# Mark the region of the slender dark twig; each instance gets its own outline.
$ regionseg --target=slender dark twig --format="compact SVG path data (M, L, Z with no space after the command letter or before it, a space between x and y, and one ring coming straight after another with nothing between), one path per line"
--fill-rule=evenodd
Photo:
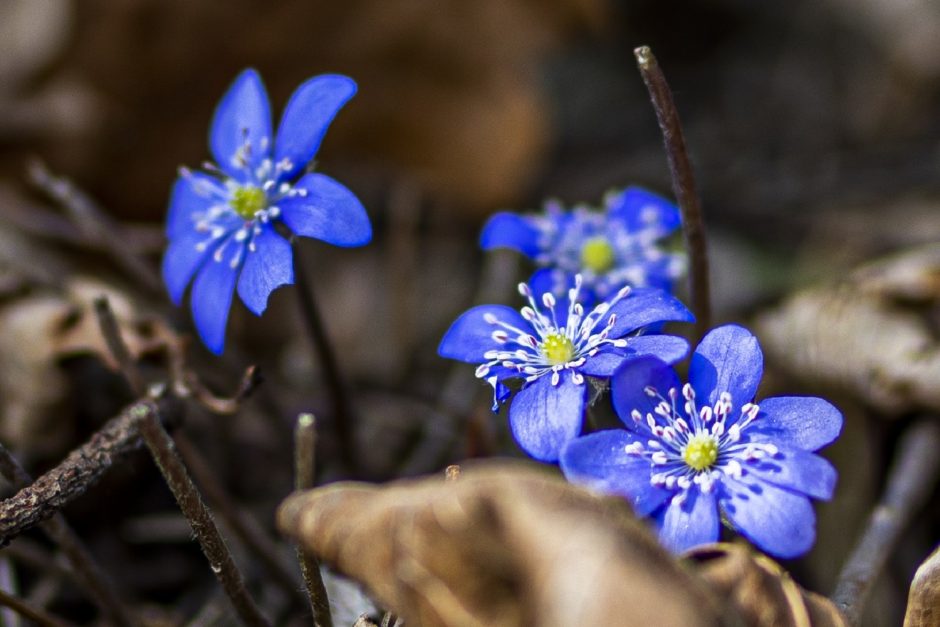
M62 513L58 513L40 525L48 537L57 543L71 565L78 580L103 612L114 624L123 626L136 624L131 612L126 606L117 593L113 583L66 521ZM24 489L33 482L32 478L6 448L0 445L0 472L15 488Z
M93 485L115 462L128 453L140 448L141 440L135 424L136 416L142 412L156 417L162 412L155 401L144 400L131 405L101 428L84 444L71 452L61 463L9 498L0 502L0 545L4 545L24 531L50 518Z
M333 347L325 330L315 298L312 284L305 270L300 247L294 245L294 268L296 277L298 300L305 325L319 358L331 396L335 429L338 441L340 458L349 473L355 477L358 472L354 436L352 411L344 380L341 374Z
M307 490L314 487L315 474L316 422L313 414L303 413L298 416L295 431L295 490ZM322 579L318 562L313 555L298 548L298 556L316 627L332 627L332 619L328 596Z
M154 413L138 412L136 424L147 447L183 513L187 517L213 572L218 579L242 622L252 627L268 627L268 623L246 590L243 579L218 529L212 516L195 486L175 449L174 443Z
M913 516L926 502L940 477L940 457L936 454L940 446L940 425L935 420L925 419L906 430L899 443L892 468L889 473L887 486L880 502L871 515L863 535L840 572L835 590L831 598L852 625L859 625L870 590L896 543Z
M39 609L33 607L24 601L0 590L0 605L10 608L22 616L28 619L41 627L65 627L71 624L54 617Z
M709 267L704 226L700 200L697 193L694 177L678 113L668 84L650 48L642 45L634 50L640 72L648 90L663 137L672 181L672 187L681 211L684 237L690 260L689 287L693 312L696 317L696 334L698 340L709 330L711 323L711 313L709 279Z
M28 173L32 182L62 206L72 223L88 242L108 252L118 265L128 274L149 290L156 292L162 291L162 282L149 263L140 257L137 252L129 246L120 226L95 204L92 199L66 179L54 176L39 160L29 164Z
M425 424L423 438L410 455L401 465L398 472L399 476L410 476L438 469L452 459L468 415L472 412L481 395L487 394L485 387L479 385L479 380L467 376L467 364L457 363L452 366L434 403L434 408L441 418ZM518 256L507 250L495 250L485 256L483 270L472 303L503 302L511 292L511 288L517 280L519 265Z
M289 599L299 602L296 583L292 575L277 558L278 550L275 544L258 528L252 524L229 498L227 493L215 478L211 468L197 448L181 431L176 436L176 446L189 469L229 527L249 549L253 551L270 571L274 579L282 588ZM118 363L131 388L139 394L142 390L142 379L125 343L106 297L95 300L95 310L101 330L109 350ZM252 366L247 370L233 399L212 399L222 409L234 411L259 382L256 368Z
M119 324L106 296L100 296L94 299L94 310L104 339L109 351L117 363L121 371L134 393L138 395L143 392L143 382L138 367L121 335Z
M191 473L196 483L202 490L225 524L239 539L266 567L274 580L297 607L301 606L303 600L299 593L296 579L280 560L278 547L254 522L251 518L243 513L231 499L216 477L203 455L189 438L178 430L174 435L174 440L180 455Z

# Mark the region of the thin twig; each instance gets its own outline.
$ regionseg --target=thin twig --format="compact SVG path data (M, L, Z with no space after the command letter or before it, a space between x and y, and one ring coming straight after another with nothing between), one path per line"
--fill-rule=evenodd
M117 593L113 583L69 525L61 513L56 513L53 517L40 525L49 538L56 542L70 563L78 581L85 588L104 614L115 624L124 626L137 624L132 614ZM32 478L7 449L0 444L0 471L6 480L18 489L26 488L33 483Z
M708 259L704 226L700 200L697 193L694 176L677 110L668 84L650 48L642 45L634 50L640 72L648 90L663 137L672 181L672 185L682 216L683 232L690 262L689 279L689 289L693 312L696 317L696 338L700 340L710 328L711 314Z
M176 451L174 443L154 413L138 412L136 424L147 447L183 513L187 517L213 572L220 582L242 622L252 627L268 627L268 623L246 590L244 581L209 511Z
M307 490L314 487L315 474L316 422L313 414L303 413L298 416L295 431L295 490ZM298 548L298 556L316 627L332 627L332 619L328 596L322 579L318 562L312 554Z
M278 558L279 550L275 543L246 515L232 501L223 487L216 478L210 466L194 443L181 430L174 433L174 440L180 455L193 476L195 482L202 490L225 524L258 559L265 565L275 582L280 586L292 603L299 607L303 600L300 595L295 577Z
M67 179L54 176L41 161L33 161L28 168L28 174L32 183L42 190L61 205L76 228L90 243L106 251L126 273L148 289L155 292L162 292L162 282L151 266L134 249L129 246L120 226L109 216L95 204L91 198L75 186Z
M72 624L54 617L47 613L37 608L33 607L26 602L5 592L0 589L0 605L10 608L22 616L32 621L37 625L41 627L66 627Z
M93 485L119 459L130 452L140 448L141 441L135 425L136 416L143 412L157 417L162 412L155 401L143 400L135 403L104 425L84 444L71 452L61 463L9 498L0 502L0 547L24 531L50 518Z
M335 430L337 438L340 458L347 471L355 478L358 473L352 411L344 380L341 374L333 347L326 332L316 301L312 284L305 270L300 247L294 246L294 268L296 277L298 302L305 325L319 358L331 397Z
M458 363L451 366L448 374L440 388L434 407L440 419L425 423L423 437L407 459L401 465L398 472L399 476L410 476L438 469L452 459L468 415L472 412L480 396L487 393L486 386L480 386L480 380L467 376L467 364ZM480 303L503 302L517 279L519 267L518 256L506 250L495 250L485 256L483 271L472 302Z
M94 309L102 335L109 351L117 363L122 373L136 396L143 393L143 381L139 370L121 334L119 324L110 305L108 298L103 295L94 299Z
M292 575L277 558L278 548L263 532L251 523L230 499L198 449L181 431L176 436L176 444L180 454L202 488L227 525L264 564L292 602L303 602L298 596L297 583ZM100 298L95 300L95 310L101 330L109 350L134 391L139 394L142 390L142 381L106 298ZM219 399L213 396L212 401L227 413L234 412L240 405L243 398L249 394L260 381L256 368L252 365L245 373L235 397L231 399Z
M897 542L913 516L926 502L933 490L940 475L940 457L936 454L940 446L940 425L935 420L925 419L911 427L905 432L897 448L894 462L888 476L887 486L880 502L871 515L863 535L840 572L835 590L831 598L852 625L859 625L870 590Z

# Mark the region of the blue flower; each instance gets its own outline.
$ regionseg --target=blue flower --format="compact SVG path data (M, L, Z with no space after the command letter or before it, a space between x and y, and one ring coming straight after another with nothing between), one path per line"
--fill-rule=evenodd
M163 259L162 273L172 301L179 306L187 287L192 280L191 305L196 328L205 345L216 354L223 351L226 325L235 288L247 308L259 316L265 309L270 293L279 286L294 283L291 243L274 228L279 224L296 236L313 237L338 246L361 246L371 240L371 226L364 207L351 191L327 175L306 172L332 119L357 90L354 80L340 75L321 75L308 80L294 92L284 111L276 136L272 135L270 104L259 75L251 68L241 73L217 106L208 141L216 164L207 164L207 173L183 169L173 187L166 229L169 245Z
M753 401L762 373L762 354L756 338L745 329L731 324L710 331L691 358L689 384L681 385L673 369L651 357L630 362L614 376L610 388L615 409L627 429L600 431L571 441L561 455L561 467L568 480L628 498L638 515L653 517L664 545L677 552L718 540L722 518L765 552L783 558L792 558L809 550L815 539L815 515L809 498L831 499L837 475L830 463L813 453L838 438L842 425L842 414L824 399L812 397L772 397L756 405Z
M580 432L587 392L585 377L609 378L624 362L646 355L654 355L669 362L682 359L688 351L688 343L681 338L665 335L638 335L631 332L666 321L692 321L693 316L679 301L661 290L649 288L625 288L587 313L578 298L582 278L578 275L566 296L558 300L549 292L539 293L540 306L531 287L523 282L518 289L529 303L519 311L500 305L477 306L462 314L444 335L438 350L441 356L479 365L475 375L494 387L494 412L510 393L504 382L511 379L523 379L523 386L510 404L509 419L512 433L523 450L531 456L542 461L556 461L563 446Z
M599 212L581 205L566 213L557 202L548 202L544 214L526 215L499 213L491 217L482 231L480 243L484 250L501 247L514 249L532 259L539 265L569 275L579 273L583 276L585 292L580 295L588 303L607 298L626 285L637 287L657 287L670 292L674 282L685 270L685 258L681 253L668 252L660 246L660 240L672 234L680 225L679 209L665 199L639 188L631 187L621 192L610 194L605 198L605 211ZM555 277L560 283L564 277Z

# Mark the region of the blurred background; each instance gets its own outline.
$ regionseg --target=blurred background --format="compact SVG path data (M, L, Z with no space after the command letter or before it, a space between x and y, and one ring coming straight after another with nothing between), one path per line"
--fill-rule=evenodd
M933 0L793 0L789 2L636 0L346 0L342 2L224 0L0 0L0 317L0 431L8 446L42 469L58 459L129 398L107 369L75 356L92 342L82 336L61 340L61 306L34 303L38 296L78 306L96 289L74 283L77 275L90 275L127 303L127 317L166 316L180 330L190 330L188 311L171 309L163 295L113 267L104 244L72 232L55 205L29 181L28 164L37 159L87 193L119 227L125 243L156 266L163 244L161 223L177 168L206 160L208 126L218 99L242 67L255 66L266 82L276 116L297 84L320 72L344 72L359 82L359 93L336 118L318 156L318 167L359 193L376 227L374 245L341 252L314 241L300 245L362 417L358 436L374 478L432 471L459 457L513 448L502 423L487 412L487 394L468 366L449 380L434 347L455 315L477 302L511 301L509 286L529 271L513 261L489 264L475 244L482 221L500 209L536 210L546 197L596 204L609 189L635 184L672 196L661 137L633 56L635 46L651 45L672 87L694 162L709 231L717 319L742 321L795 288L837 278L871 257L940 239L940 4ZM290 490L289 429L297 410L325 410L319 373L295 316L295 295L288 288L275 293L263 319L234 306L226 356L217 361L195 345L192 358L210 384L233 390L240 368L260 363L270 392L227 425L229 442L207 445L231 486L268 523L274 504ZM867 455L836 509L822 510L820 548L796 573L825 593L880 487L897 429L871 420L865 404L844 399L866 427L852 432L845 456ZM75 514L88 531L102 524L95 500L128 496L128 513L109 512L107 522L147 546L154 514L168 496L139 496L136 469L111 478ZM871 620L897 622L911 572L938 519L936 508L921 524L919 542L896 562ZM148 586L173 599L190 576L168 567L131 586L143 597ZM98 534L98 550L121 559L170 559ZM271 474L248 477L226 463L240 441ZM470 420L441 417L443 404Z

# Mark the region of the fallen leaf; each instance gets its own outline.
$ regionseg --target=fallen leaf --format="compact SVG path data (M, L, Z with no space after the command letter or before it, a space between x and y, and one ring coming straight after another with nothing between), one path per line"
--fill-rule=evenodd
M817 594L803 590L779 564L743 545L720 543L697 548L686 553L687 557L697 564L699 574L711 584L712 589L736 609L746 625L773 627L848 627L848 623L829 600Z
M757 328L763 345L775 363L807 380L844 389L888 415L896 416L913 409L940 409L940 348L933 328L940 313L940 247L931 246L916 249L863 266L839 284L822 286L799 292L781 305L757 318Z
M734 624L733 619L717 605L698 581L661 548L649 529L635 518L624 500L597 496L529 464L492 461L464 468L456 480L447 481L442 477L399 481L383 486L344 482L289 496L278 510L279 530L340 572L365 584L383 605L412 625L431 626L600 625L686 626Z
M934 627L940 623L940 546L920 565L916 572L909 591L908 603L903 625L907 627Z

